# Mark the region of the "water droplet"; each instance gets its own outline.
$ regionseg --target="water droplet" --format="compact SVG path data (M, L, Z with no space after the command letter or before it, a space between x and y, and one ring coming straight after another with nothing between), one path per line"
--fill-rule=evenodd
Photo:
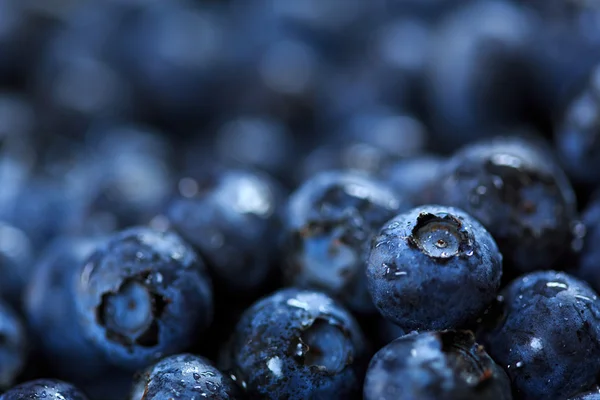
M217 392L218 388L218 387L214 382L208 381L207 381L205 385L206 385L207 390L213 393Z
M504 184L503 180L499 177L497 176L493 176L492 181L493 184L496 189L502 189L504 185Z
M535 337L533 338L532 338L529 344L531 348L535 351L539 351L543 349L543 345L541 339Z
M157 272L154 276L154 278L157 284L158 282L159 284L163 282L163 277L161 273L159 272Z
M199 380L201 378L200 374L199 374L195 372L193 373L193 377L195 380Z
M303 309L305 310L309 310L309 304L305 302L299 300L295 298L290 298L292 299L288 299L286 303L290 306Z
M276 356L272 358L267 361L267 368L272 372L274 376L278 378L282 376L282 362L280 358Z
M547 282L546 285L547 287L552 288L559 288L565 290L569 289L568 288L568 285L565 284L560 282Z
M523 365L523 363L524 362L520 361L516 363L515 366L517 368L521 368Z

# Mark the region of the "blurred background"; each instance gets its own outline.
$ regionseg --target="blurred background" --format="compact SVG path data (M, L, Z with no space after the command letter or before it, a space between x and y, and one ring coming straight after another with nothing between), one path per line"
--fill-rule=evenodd
M21 294L36 261L54 238L70 235L103 235L137 224L165 225L165 205L175 196L192 197L201 190L199 176L220 165L265 171L289 191L319 171L347 168L385 178L410 197L431 180L447 155L475 139L503 134L536 135L553 143L578 192L579 207L583 207L590 192L600 184L600 174L587 166L600 166L600 69L600 1L594 0L43 0L0 0L0 273L0 293L20 308ZM584 135L566 141L554 140L568 111L570 123L584 127ZM564 163L572 154L589 156L590 163ZM19 379L42 375L34 368ZM587 94L573 108L569 108L582 91Z
M0 246L36 255L52 237L66 233L102 233L154 220L174 190L195 190L185 178L216 164L256 168L272 174L288 189L319 170L347 168L375 174L397 160L426 155L418 168L427 169L427 157L434 159L477 137L522 131L550 138L565 106L587 80L600 58L600 12L596 2L560 0L505 1L429 0L143 0L0 0L0 219L11 228L0 229Z

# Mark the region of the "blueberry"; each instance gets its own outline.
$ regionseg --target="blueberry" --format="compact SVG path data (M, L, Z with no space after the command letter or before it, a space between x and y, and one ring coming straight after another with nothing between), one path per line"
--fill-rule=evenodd
M223 366L231 371L233 379L244 388L252 398L273 399L353 399L359 396L362 377L361 373L366 352L365 343L362 333L351 315L327 295L318 292L295 289L283 289L256 302L244 313L235 330L223 361Z
M595 383L600 370L600 303L595 292L584 282L565 273L552 271L540 271L524 275L511 283L502 291L495 323L487 323L482 326L480 336L490 355L508 374L519 397L523 399L563 399L591 388Z
M316 287L340 299L352 309L361 312L372 312L374 308L366 287L364 276L365 263L368 253L371 238L382 224L396 214L409 206L387 186L374 179L348 172L323 172L308 180L290 196L284 220L287 244L286 261L282 265L284 274L288 282L299 287Z
M82 327L78 323L74 298L77 273L86 260L103 241L103 238L61 237L55 239L42 253L34 267L25 292L24 301L24 308L28 323L39 349L47 359L51 360L54 371L58 376L77 381L96 379L106 368L106 363L100 358L100 353L91 346L84 336Z
M16 312L7 304L0 302L0 390L9 387L13 384L15 380L25 367L28 345L26 338L25 328Z
M556 128L556 147L562 163L569 174L577 181L593 185L600 184L600 67L597 67L589 80L588 84L569 105L562 119Z
M230 377L225 375L214 366L212 362L202 357L189 354L179 354L164 358L141 373L133 387L129 400L158 399L166 398L173 399L182 399L201 398L217 400L230 400L241 399L240 390Z
M534 21L531 15L523 8L505 1L493 0L472 2L449 15L439 27L427 69L426 85L426 95L434 126L432 144L442 151L450 151L500 127L511 126L521 120L523 111L528 106L524 102L532 68L529 58Z
M600 289L600 270L598 262L600 258L600 249L598 246L600 242L600 193L596 193L593 197L584 210L582 216L582 225L578 226L580 236L583 237L582 247L579 255L576 275L587 282L597 293Z
M34 255L32 246L26 234L19 229L0 221L0 276L2 277L0 281L0 296L17 308L21 308L21 295L30 277L33 264L33 259Z
M86 337L103 355L111 364L128 369L136 369L147 365L158 358L186 349L197 339L197 335L206 329L212 320L213 304L211 283L203 264L191 247L176 234L139 227L126 230L116 234L104 245L100 246L86 261L77 279L75 298L78 319Z
M280 188L267 176L261 173L243 170L219 170L202 173L198 180L187 176L179 181L179 195L171 201L167 208L167 216L174 229L196 248L206 261L217 282L238 293L251 292L257 290L270 276L273 258L276 254L276 227L281 199Z
M574 193L564 173L558 166L548 149L540 142L528 138L504 137L478 142L467 146L460 150L451 158L434 184L436 201L442 204L461 208L480 221L494 237L504 257L506 269L520 272L551 268L561 256L569 251L576 217L576 203Z
M444 399L479 400L512 400L510 383L505 373L489 356L482 347L476 343L472 333L468 331L445 331L439 332L414 333L398 338L383 348L372 358L367 371L364 388L364 400L422 399L440 400Z
M37 380L29 381L14 387L2 395L0 395L0 400L20 400L44 398L50 399L73 400L88 400L87 396L76 387L69 383L54 379L39 379Z
M405 329L411 330L444 329L458 327L476 317L493 299L499 287L502 274L502 257L493 238L478 221L459 209L437 206L423 206L399 215L387 222L379 234L372 241L367 267L367 284L375 305L383 316Z
M434 193L436 189L434 184L445 165L446 159L442 157L431 155L422 155L399 160L381 171L382 179L415 205L426 204L430 204L435 197Z

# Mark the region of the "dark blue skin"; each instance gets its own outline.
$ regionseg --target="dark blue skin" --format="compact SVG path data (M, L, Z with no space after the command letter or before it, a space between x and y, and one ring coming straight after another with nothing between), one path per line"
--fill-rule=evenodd
M233 379L246 390L249 398L272 399L352 399L359 398L366 354L365 340L358 325L350 314L330 297L320 292L295 289L283 289L258 301L247 310L239 321L222 359L222 369L231 372Z
M502 292L495 310L485 321L479 334L480 339L493 359L505 369L519 398L526 400L543 399L547 400L564 399L593 387L600 372L600 303L595 292L584 282L565 273L552 271L540 271L524 275L511 283Z
M0 221L0 277L0 297L1 297L17 308L21 307L22 292L29 279L32 272L34 255L32 246L26 234L19 229Z
M101 353L92 346L84 336L82 326L78 323L75 300L75 286L77 274L86 260L104 240L103 238L61 237L55 240L42 253L35 265L24 295L24 310L29 326L42 354L52 362L54 373L61 377L78 382L97 379L106 369L106 364L101 357Z
M366 313L375 311L367 289L364 277L365 262L368 255L370 240L382 224L396 214L408 208L408 204L386 185L372 178L348 172L323 172L308 180L290 196L284 219L284 233L287 242L286 261L281 264L287 282L296 286L318 288L343 301L347 306L355 311Z
M276 252L277 240L276 233L281 201L280 188L267 176L261 173L243 170L219 170L201 173L199 179L183 178L179 183L179 194L168 204L166 214L174 230L195 247L206 261L211 272L217 281L226 288L237 294L250 293L261 287L269 277Z
M364 400L386 400L407 399L430 400L512 400L510 382L505 373L475 341L473 334L469 331L443 331L439 332L414 333L398 338L377 352L371 360L367 371L364 388Z
M435 206L421 206L399 215L387 222L372 242L367 267L367 284L375 305L383 316L406 330L435 330L456 328L470 321L492 302L500 285L502 273L502 257L493 238L479 222L461 210L449 207Z
M579 182L591 185L597 185L600 181L600 67L596 67L584 88L571 102L566 109L564 114L557 126L555 132L555 138L558 155L566 170L573 179Z
M411 201L413 205L429 204L433 201L436 188L432 183L436 181L442 169L445 165L446 159L441 157L430 155L423 155L400 160L392 164L383 170L381 174L383 179L399 193Z
M509 126L521 120L523 111L527 107L525 90L531 79L530 47L535 20L525 9L505 1L477 1L458 9L447 17L440 26L430 54L426 78L426 95L433 121L432 144L438 150L449 152L484 135L488 136L497 128Z
M582 214L582 220L583 226L582 233L583 239L581 251L578 258L577 268L575 274L579 277L584 280L597 292L600 290L600 267L599 263L600 257L600 193L596 193L586 207Z
M26 362L28 346L25 328L16 312L7 304L0 300L0 390L10 387L24 368Z
M572 231L576 224L576 202L574 193L564 173L558 166L549 150L542 143L530 138L514 137L503 137L478 142L467 146L460 150L449 160L439 177L434 183L436 202L442 204L461 208L480 221L494 237L504 257L506 271L523 272L549 268L556 264L560 257L569 251L574 235Z
M0 400L27 400L34 399L57 400L87 400L88 398L83 392L71 384L55 379L39 379L26 382L14 387L10 390L0 396Z
M397 325L386 319L380 316L377 321L375 331L374 339L371 339L373 344L378 348L380 348L386 345L392 341L400 337L405 335L407 332L403 329Z
M213 305L211 281L203 264L192 248L173 232L164 232L143 227L136 227L115 234L105 245L101 246L90 256L81 269L77 279L75 294L78 321L86 338L111 364L130 370L135 370L144 367L162 356L176 353L187 348L197 340L197 335L205 331L212 321Z
M140 400L163 399L184 400L194 398L213 400L234 400L242 398L240 388L233 382L231 378L218 370L210 360L202 357L190 354L179 354L164 358L155 364L149 367L139 375L132 389L129 400Z

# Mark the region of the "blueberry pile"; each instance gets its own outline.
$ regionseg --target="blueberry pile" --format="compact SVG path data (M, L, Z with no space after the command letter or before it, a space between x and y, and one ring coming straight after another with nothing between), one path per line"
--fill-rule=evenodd
M0 400L253 400L600 400L600 0L0 0Z

